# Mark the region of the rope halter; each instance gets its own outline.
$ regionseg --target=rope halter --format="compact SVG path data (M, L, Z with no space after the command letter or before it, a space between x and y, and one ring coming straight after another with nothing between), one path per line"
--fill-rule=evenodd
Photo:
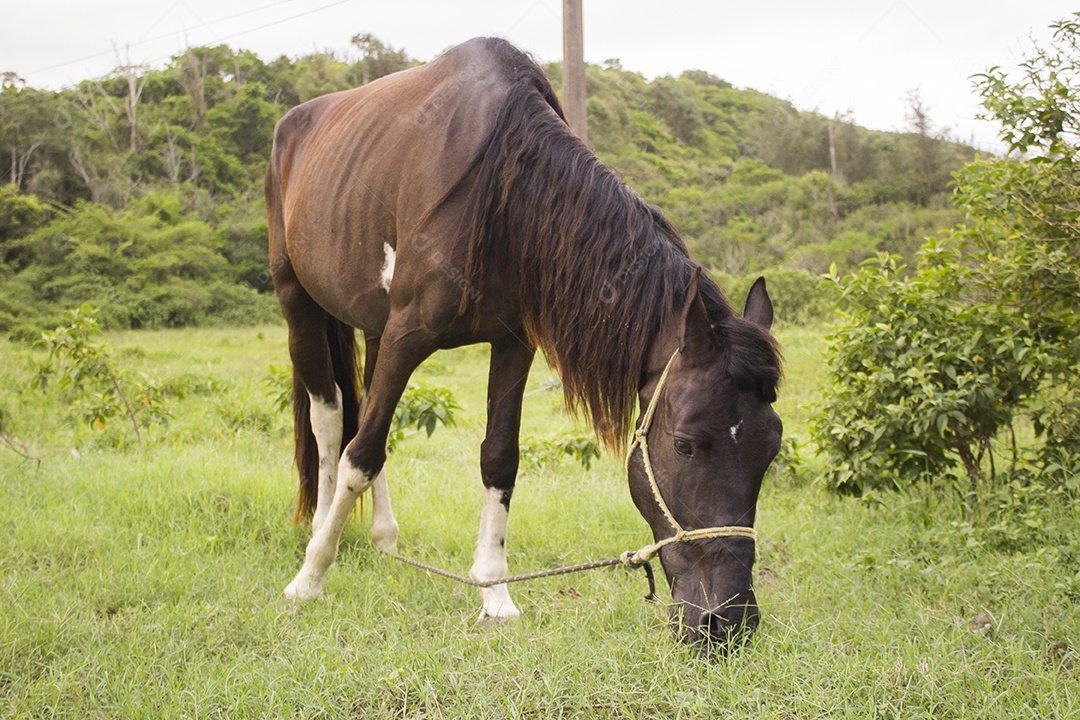
M630 444L624 466L629 474L630 463L635 449L640 447L643 466L645 470L654 499L664 516L675 531L673 535L646 546L636 551L626 551L619 557L622 563L633 568L642 566L658 555L661 548L674 543L687 543L699 540L726 537L742 537L756 541L756 531L750 526L719 526L688 530L684 529L674 517L662 495L652 465L649 453L647 438L661 393L665 385L671 368L678 354L677 348L662 372L653 395Z

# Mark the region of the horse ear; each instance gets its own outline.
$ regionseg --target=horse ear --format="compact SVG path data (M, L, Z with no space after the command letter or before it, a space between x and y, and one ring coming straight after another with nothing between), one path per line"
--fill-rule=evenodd
M696 355L703 353L715 348L716 341L713 333L705 306L699 292L699 279L702 268L698 267L693 272L684 305L681 312L680 336L680 352L692 361Z
M743 314L743 318L767 330L771 328L773 320L773 306L766 287L765 277L759 277L752 286L747 297Z

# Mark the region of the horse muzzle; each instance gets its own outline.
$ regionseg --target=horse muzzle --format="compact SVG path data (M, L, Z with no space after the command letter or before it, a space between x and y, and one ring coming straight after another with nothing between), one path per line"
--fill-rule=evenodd
M679 632L683 640L696 648L703 657L723 657L748 640L760 622L760 614L753 591L749 590L710 610L704 610L700 606L686 602L676 605L673 614Z

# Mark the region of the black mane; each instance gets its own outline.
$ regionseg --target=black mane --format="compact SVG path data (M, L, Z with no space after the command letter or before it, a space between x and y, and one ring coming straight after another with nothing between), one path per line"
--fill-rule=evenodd
M541 68L526 55L505 41L490 40L490 48L513 83L480 159L464 225L468 246L465 274L471 286L480 286L487 271L506 273L519 288L526 333L561 376L568 406L589 416L599 436L611 447L622 447L632 425L635 402L652 342L683 304L695 267L680 235L658 209L646 203L594 155L567 126L555 95ZM711 322L727 349L732 377L741 385L775 386L779 373L779 357L770 335L737 318L715 282L702 274L699 288Z

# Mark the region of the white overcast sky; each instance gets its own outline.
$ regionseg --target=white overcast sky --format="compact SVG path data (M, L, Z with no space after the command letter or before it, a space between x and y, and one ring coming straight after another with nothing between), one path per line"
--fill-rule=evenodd
M1044 42L1050 38L1049 24L1079 9L1075 4L1053 0L836 0L832 2L769 0L738 2L679 0L584 0L585 59L592 64L619 57L624 67L652 77L703 68L737 86L761 90L793 102L800 109L827 113L852 111L857 124L892 131L906 127L907 91L918 89L936 127L950 127L958 138L988 149L997 147L995 127L974 119L979 107L968 76L995 64L1013 68L1034 40ZM265 59L329 49L345 52L354 33L370 33L415 58L428 61L448 47L480 34L506 37L546 62L561 57L561 0L55 0L0 0L0 71L14 71L36 87L58 88L104 74L117 64L116 47L133 62L159 65L186 46L224 43L256 52Z

